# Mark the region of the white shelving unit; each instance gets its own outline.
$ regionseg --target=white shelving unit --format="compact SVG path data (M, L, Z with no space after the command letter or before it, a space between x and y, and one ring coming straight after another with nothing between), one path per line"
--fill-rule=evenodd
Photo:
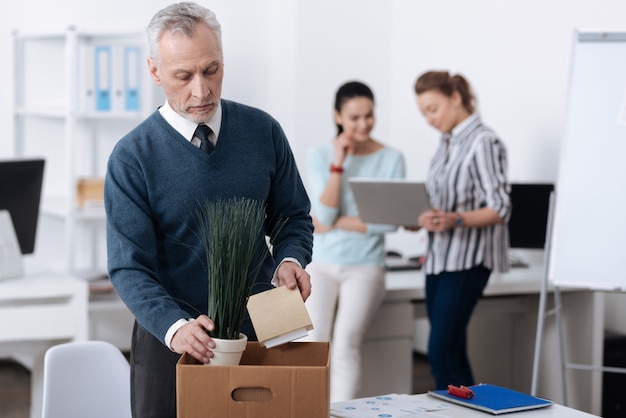
M146 68L147 44L144 31L112 32L86 32L70 27L58 33L36 34L14 32L14 152L16 157L42 156L47 159L42 202L42 216L62 223L63 237L57 241L63 248L63 270L68 273L104 270L106 257L104 238L104 211L102 207L78 208L76 202L76 187L78 178L103 178L106 172L106 162L113 146L120 138L163 103L162 95L150 78ZM110 110L97 110L96 97L98 83L109 93ZM100 48L108 49L109 53L103 60L94 58ZM132 92L137 94L132 102L124 102L132 82ZM131 62L126 54L129 50L133 51Z

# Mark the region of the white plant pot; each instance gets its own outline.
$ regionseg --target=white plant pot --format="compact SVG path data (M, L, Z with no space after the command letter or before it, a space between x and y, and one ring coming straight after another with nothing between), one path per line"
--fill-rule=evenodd
M247 336L241 332L239 339L231 340L228 339L212 338L216 345L214 349L212 349L214 356L206 365L238 365L245 350L247 345Z

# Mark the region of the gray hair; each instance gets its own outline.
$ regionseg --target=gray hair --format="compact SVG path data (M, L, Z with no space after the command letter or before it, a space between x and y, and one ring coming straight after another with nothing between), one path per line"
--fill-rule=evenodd
M181 2L169 6L161 10L154 15L149 24L147 29L147 33L150 57L157 64L159 59L158 50L158 43L166 30L172 33L180 32L188 37L192 37L194 28L197 23L204 22L213 32L217 38L219 50L222 51L221 30L221 26L216 17L214 12L204 7L192 2Z

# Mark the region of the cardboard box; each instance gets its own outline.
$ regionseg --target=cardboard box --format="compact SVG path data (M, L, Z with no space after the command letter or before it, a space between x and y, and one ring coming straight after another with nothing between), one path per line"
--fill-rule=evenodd
M264 348L257 342L248 342L247 346L239 366L217 366L203 365L186 353L182 355L176 367L177 418L207 418L211 417L264 418L290 417L305 418L328 418L330 414L330 377L329 373L330 357L330 346L328 342L292 342L268 349Z
M104 207L104 178L77 178L76 195L76 206L80 209L94 207Z

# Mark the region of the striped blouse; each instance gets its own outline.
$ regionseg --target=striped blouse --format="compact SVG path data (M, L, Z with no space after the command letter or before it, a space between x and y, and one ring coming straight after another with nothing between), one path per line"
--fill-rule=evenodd
M511 211L509 192L510 187L506 179L507 165L506 147L498 138L496 133L482 123L477 113L462 122L449 133L444 134L440 145L431 161L426 181L432 207L447 212L464 212L486 207L492 208L504 219L508 222ZM429 274L438 274L444 271L457 271L466 270L481 264L490 270L503 272L509 270L509 261L508 257L509 241L507 223L479 228L456 227L443 232L429 233L429 241L425 270Z

